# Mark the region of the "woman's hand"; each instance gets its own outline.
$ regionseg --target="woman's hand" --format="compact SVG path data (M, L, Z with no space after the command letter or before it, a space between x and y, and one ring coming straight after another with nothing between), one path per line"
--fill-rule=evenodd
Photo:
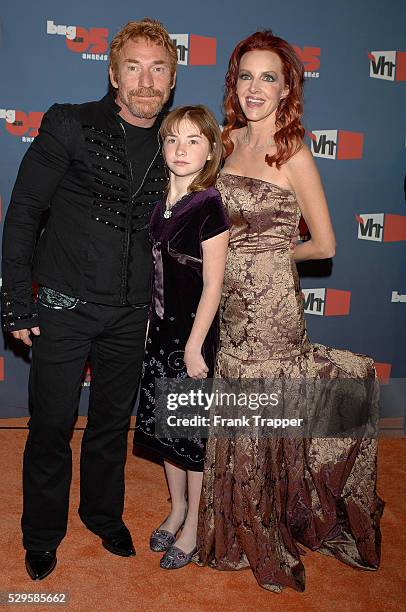
M290 250L291 254L293 254L297 245L298 245L300 238L300 233L299 229L298 229L295 235L291 238L290 245Z
M189 377L196 379L207 378L208 368L202 356L201 351L199 348L188 347L186 344L184 356L184 361L187 369L187 373Z

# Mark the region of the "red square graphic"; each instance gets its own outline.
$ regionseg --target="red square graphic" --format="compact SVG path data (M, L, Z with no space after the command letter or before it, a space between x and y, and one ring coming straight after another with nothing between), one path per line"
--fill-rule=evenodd
M4 381L5 377L4 359L2 356L0 359L0 381Z
M396 81L405 81L406 79L406 52L397 51L396 54L396 70L395 77Z
M391 371L392 364L386 363L378 363L376 362L374 363L378 378L381 383L386 384L389 382Z
M389 214L385 214L384 221L384 230L383 241L385 242L402 241L406 240L406 216L401 215Z
M211 37L206 37L190 34L189 43L189 65L216 65L216 39Z
M326 298L324 314L326 316L339 316L348 315L350 310L350 303L351 293L350 291L331 289L326 289Z
M363 149L363 142L364 136L362 133L339 130L338 141L337 155L337 159L362 159Z

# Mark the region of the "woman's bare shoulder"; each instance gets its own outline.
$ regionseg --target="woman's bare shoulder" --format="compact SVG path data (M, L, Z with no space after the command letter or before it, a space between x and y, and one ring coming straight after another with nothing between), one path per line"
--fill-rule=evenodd
M286 168L294 170L308 167L309 165L314 166L314 159L312 154L308 146L303 142L302 142L300 147L296 153L286 162Z

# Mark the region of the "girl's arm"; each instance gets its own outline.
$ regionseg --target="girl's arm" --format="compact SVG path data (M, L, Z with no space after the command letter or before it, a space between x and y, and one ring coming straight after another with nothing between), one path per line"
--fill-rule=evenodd
M319 174L312 155L308 148L304 145L301 150L292 157L286 164L285 169L287 177L296 195L300 209L309 229L311 239L305 243L296 245L293 252L293 260L300 261L314 259L323 259L333 257L335 253L335 239L327 204Z
M229 234L227 230L215 236L202 242L203 260L203 290L198 306L193 326L185 348L184 359L188 375L193 378L206 378L208 369L201 353L202 346L210 327L217 312L221 297L227 253Z

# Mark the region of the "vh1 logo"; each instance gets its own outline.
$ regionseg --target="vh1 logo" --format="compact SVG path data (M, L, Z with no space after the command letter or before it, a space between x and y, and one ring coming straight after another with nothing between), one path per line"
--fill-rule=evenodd
M311 151L314 157L343 160L344 159L362 159L363 149L363 141L364 137L362 133L340 130L314 130L308 133L311 140Z
M5 125L8 132L15 136L22 137L22 141L32 141L34 137L38 135L38 131L44 114L43 112L31 112L25 113L19 110L4 109L0 109L0 119L5 119Z
M310 314L322 316L344 316L349 314L350 310L351 291L323 288L317 288L315 289L302 289L302 291L304 302L304 311L306 314Z
M373 78L390 81L406 81L406 52L396 51L372 51L367 54L370 61L370 77Z
M178 64L183 65L216 65L216 38L210 37L206 37L193 34L169 34L176 47L178 55Z
M378 213L364 213L355 216L358 223L358 239L380 242L393 242L406 240L406 216L401 215Z
M406 294L401 294L397 291L392 291L391 296L391 302L394 303L406 303Z
M52 20L47 20L47 34L54 35L60 35L64 36L68 49L76 53L81 53L88 52L92 54L104 54L108 49L108 28L95 28L93 27L89 29L79 26L56 25Z

